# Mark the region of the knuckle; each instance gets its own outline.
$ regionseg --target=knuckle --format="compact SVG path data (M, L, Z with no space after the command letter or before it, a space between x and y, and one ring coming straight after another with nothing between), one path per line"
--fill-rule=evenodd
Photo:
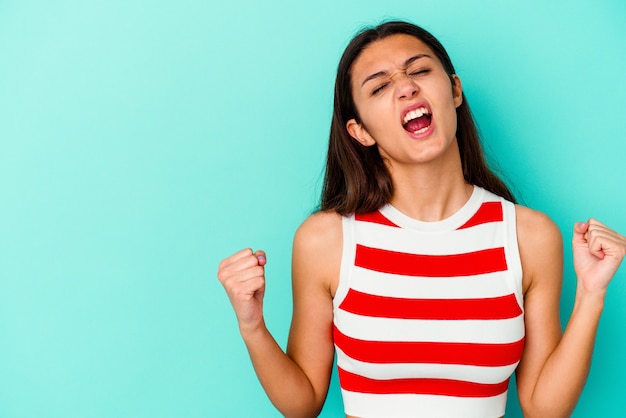
M225 266L228 259L226 258L227 259L222 259L219 264L218 267L219 270L223 269Z
M229 270L225 270L218 273L218 278L222 285L226 288L232 287L233 279L234 277Z

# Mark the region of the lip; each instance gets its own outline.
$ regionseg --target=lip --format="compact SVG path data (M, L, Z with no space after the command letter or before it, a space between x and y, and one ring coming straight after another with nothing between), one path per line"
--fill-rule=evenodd
M431 116L431 122L427 130L421 133L417 134L409 132L405 130L408 136L413 139L423 139L431 135L434 129L434 116L431 108L429 104L425 101L421 101L413 104L403 109L401 113L400 122L401 126L403 126L404 117L410 112L421 107L423 107L427 109Z

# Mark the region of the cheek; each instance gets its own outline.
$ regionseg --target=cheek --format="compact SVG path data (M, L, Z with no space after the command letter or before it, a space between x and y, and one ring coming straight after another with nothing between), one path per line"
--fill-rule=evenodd
M363 125L374 131L382 129L389 129L390 125L395 119L392 105L380 102L370 104L360 113Z
M454 112L451 112L446 123L446 124L449 134L450 137L456 137L457 133L457 116L456 111L452 111Z

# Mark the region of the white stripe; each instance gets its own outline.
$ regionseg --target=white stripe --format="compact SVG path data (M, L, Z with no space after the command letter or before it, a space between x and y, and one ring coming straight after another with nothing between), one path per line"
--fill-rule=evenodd
M404 228L416 230L422 232L445 232L454 230L458 228L468 220L468 218L477 212L482 202L493 200L497 201L502 200L494 195L490 195L486 190L479 187L474 187L472 194L467 202L456 213L445 219L438 221L421 221L410 217L398 210L390 204L384 206L379 210L386 217L396 224Z
M418 233L414 230L390 227L369 222L356 222L355 234L354 238L355 242L368 247L413 254L440 255L463 254L496 247L502 247L506 244L502 222L482 224L472 228L442 233Z
M333 306L336 308L341 301L343 301L350 287L352 281L351 279L354 268L355 252L355 244L353 240L354 236L355 221L353 216L351 217L342 217L343 245L339 279L333 300Z
M428 395L406 394L375 395L350 392L342 389L346 414L358 417L377 418L388 418L392 416L396 418L420 418L424 417L433 418L495 418L505 415L507 393L487 398L468 398Z
M349 357L341 350L337 347L337 365L346 371L360 375L368 378L385 380L390 379L413 378L417 377L422 378L449 379L466 381L470 376L472 382L484 384L496 384L501 383L503 376L510 376L515 370L517 363L511 365L494 367L447 364L396 363L383 364L362 362Z
M353 314L336 308L335 313L335 325L345 335L353 338L371 341L442 342L456 342L505 344L518 341L524 337L524 322L518 318L496 320L423 320L368 317Z
M351 287L363 293L392 297L435 299L457 299L486 298L504 296L518 291L510 272L499 272L463 277L440 278L405 276L378 272L358 267L354 267L352 272Z
M503 204L503 209L504 219L508 219L507 228L505 229L507 244L505 248L506 252L506 258L508 267L514 278L513 282L516 288L516 292L515 293L518 300L518 304L523 308L523 293L522 284L523 274L517 238L516 223L516 209L513 203L504 201Z

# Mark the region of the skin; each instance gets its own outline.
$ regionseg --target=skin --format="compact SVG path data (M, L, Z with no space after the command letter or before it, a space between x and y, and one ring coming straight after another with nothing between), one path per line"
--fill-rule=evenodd
M394 35L369 45L352 67L353 95L361 119L348 121L346 128L355 140L366 146L377 146L391 173L395 190L390 203L406 214L422 221L435 221L447 218L459 210L471 195L472 187L464 182L456 136L456 109L461 103L461 82L457 76L449 77L430 49L420 41L407 35ZM578 283L575 304L565 332L561 333L559 306L563 268L562 240L559 229L545 214L517 205L516 219L523 278L526 342L521 361L516 372L519 398L525 417L565 417L570 415L580 395L589 370L595 336L608 285L626 253L626 238L594 219L574 225L572 245ZM287 417L315 417L322 408L328 389L334 353L332 337L332 300L338 285L342 245L341 216L331 212L320 212L309 217L296 232L293 245L292 278L294 310L286 354L268 331L263 318L263 297L265 289L265 252L244 249L220 262L218 274L236 313L241 333L258 376L272 403ZM401 119L403 108L419 101L426 101L432 110L434 129L428 137L416 139L403 129ZM423 56L407 66L407 60L418 55Z

